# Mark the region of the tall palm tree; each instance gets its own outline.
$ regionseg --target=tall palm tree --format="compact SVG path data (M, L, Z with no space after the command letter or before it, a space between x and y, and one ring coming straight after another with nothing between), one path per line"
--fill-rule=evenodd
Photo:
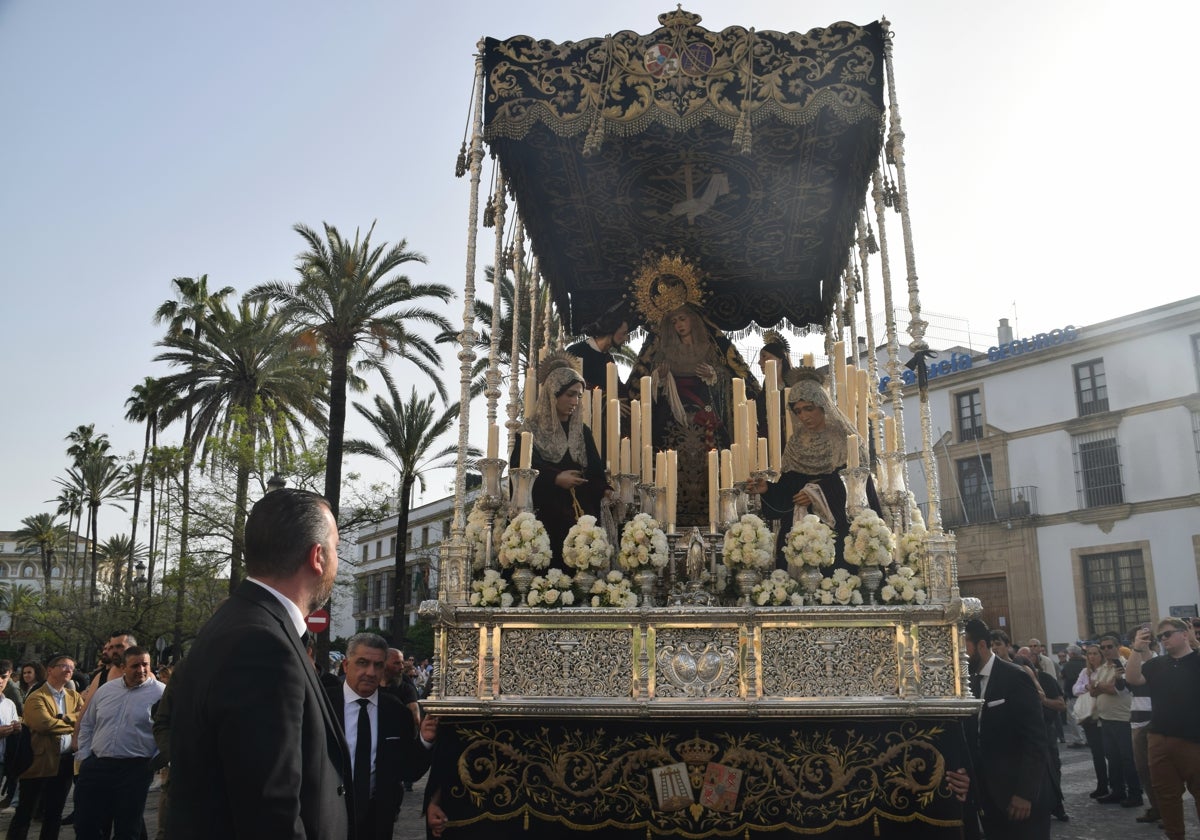
M232 449L236 470L234 522L230 561L230 591L241 581L250 473L259 450L265 445L274 456L290 455L295 440L303 440L304 420L324 429L323 374L317 365L318 354L297 344L298 335L282 313L272 311L266 301L244 298L235 310L216 302L200 320L196 334L169 335L157 344L167 349L156 358L181 370L160 380L164 390L175 399L163 412L161 420L166 424L191 410L194 422L189 445L207 460L213 443L218 441Z
M391 625L394 642L403 641L407 625L405 611L411 597L411 581L407 573L407 528L414 486L425 488L424 474L427 470L453 466L453 460L435 464L431 462L457 455L457 446L453 444L433 453L437 440L453 427L460 415L459 404L455 403L439 414L433 404L433 394L421 398L414 387L406 403L402 400L392 384L388 383L390 401L376 395L374 413L357 402L353 407L373 426L383 446L360 440L350 440L344 444L347 452L369 456L389 464L399 473L399 482L396 553L393 577L394 583ZM477 458L480 453L472 450L470 454Z
M147 548L144 544L135 542L129 534L120 534L108 538L99 549L102 560L109 572L109 583L114 594L122 593L122 570L130 557L140 560L146 557ZM132 573L127 573L124 579L126 589L132 594L132 589L135 583Z
M449 286L433 283L414 283L404 275L393 273L409 262L425 263L424 256L408 249L404 239L394 246L371 246L374 223L362 238L357 231L352 242L344 238L334 226L325 223L323 236L305 225L293 226L308 246L298 257L299 283L271 282L252 289L249 296L277 301L288 318L303 330L307 338L324 346L328 353L329 375L328 387L329 429L324 493L336 516L339 510L348 380L350 372L349 360L356 350L365 353L367 360L380 366L389 355L406 359L430 377L439 394L445 399L445 389L439 377L441 361L433 343L413 331L415 325L430 325L441 331L451 328L446 317L420 304L426 300L448 301L454 296Z
M58 522L55 514L41 513L24 518L21 522L22 527L12 534L20 548L35 548L39 551L44 582L44 592L50 592L54 554L68 539L68 527Z
M131 550L136 545L142 490L148 485L150 493L149 521L151 530L151 542L155 511L154 482L150 481L147 463L153 447L157 445L159 413L164 406L166 395L155 377L145 377L142 383L135 385L130 396L126 401L126 419L132 422L145 423L146 427L144 445L141 461L133 473L134 483L134 494L129 543ZM131 579L135 559L132 553L127 559L126 578ZM152 583L154 574L154 558L152 553L149 558L148 577L148 587Z
M62 516L67 516L67 524L68 534L73 532L75 536L70 538L69 554L66 565L70 571L65 577L73 582L78 559L79 533L82 528L82 514L83 510L82 495L78 488L62 486L56 499L46 501L57 503L56 514Z
M68 469L65 478L56 479L62 487L78 489L89 512L91 568L90 581L90 600L93 606L96 602L96 592L98 561L98 517L101 506L107 503L124 510L117 502L127 498L129 472L127 467L119 462L116 457L102 452L93 452L85 455L79 464Z

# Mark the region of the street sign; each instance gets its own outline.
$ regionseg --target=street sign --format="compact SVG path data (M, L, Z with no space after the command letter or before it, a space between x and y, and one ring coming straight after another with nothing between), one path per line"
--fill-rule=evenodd
M328 628L330 620L330 616L328 611L324 609L318 609L309 615L306 619L306 623L309 630L314 633L318 633L322 632Z

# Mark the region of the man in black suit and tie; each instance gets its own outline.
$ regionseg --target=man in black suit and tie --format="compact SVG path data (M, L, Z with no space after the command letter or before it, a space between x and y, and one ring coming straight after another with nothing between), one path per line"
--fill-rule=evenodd
M972 619L965 627L973 693L984 701L978 717L978 739L969 738L978 790L976 796L984 833L989 840L1042 840L1049 837L1052 797L1045 729L1037 690L1031 678L1023 669L994 655L991 650L988 627L982 620Z
M346 800L350 781L350 759L336 713L304 650L305 616L327 600L337 572L338 530L327 501L316 494L294 489L273 490L255 504L245 525L245 561L248 577L200 631L187 658L173 677L170 735L171 786L166 828L173 840L264 840L343 840L352 837Z
M349 753L353 756L354 819L356 840L390 840L403 798L404 784L420 778L429 767L431 746L437 731L436 718L428 717L421 722L419 741L414 730L414 719L408 708L395 696L379 690L388 652L387 642L375 633L359 633L348 641L345 663L346 682L329 694L340 721L344 724Z

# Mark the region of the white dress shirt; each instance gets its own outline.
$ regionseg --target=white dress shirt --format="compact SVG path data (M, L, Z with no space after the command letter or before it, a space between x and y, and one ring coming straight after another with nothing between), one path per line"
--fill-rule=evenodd
M302 636L308 631L305 617L298 606L286 596L262 581L248 576L247 580L254 583L263 588L273 595L284 607L295 626L297 639Z
M361 697L345 683L343 683L344 707L344 733L349 755L353 758L356 748L359 718L361 707L358 701L364 699L368 701L367 708L371 731L371 756L370 760L371 772L370 789L373 796L375 791L376 769L376 759L379 741L379 695L377 691L365 699Z

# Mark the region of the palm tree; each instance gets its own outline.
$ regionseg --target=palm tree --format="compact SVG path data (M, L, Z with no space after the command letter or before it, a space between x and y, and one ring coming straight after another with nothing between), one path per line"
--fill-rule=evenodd
M70 538L70 551L67 565L70 571L65 577L73 581L78 558L79 533L82 528L82 513L83 509L82 496L79 490L74 487L63 486L55 499L46 501L57 503L56 514L67 516L67 523L68 537L73 531L75 536ZM76 523L73 527L72 522Z
M166 397L157 379L146 376L141 384L135 385L130 396L126 401L126 419L132 422L145 423L146 428L143 452L140 463L134 471L134 494L129 541L131 550L136 544L142 489L149 484L150 496L149 519L152 543L155 506L154 483L149 478L147 463L153 447L157 445L159 413L163 407ZM126 577L131 580L135 558L131 552L127 560ZM147 587L152 583L154 574L154 558L151 553L149 560Z
M81 462L67 470L66 477L56 480L63 488L79 490L84 503L88 507L91 545L90 599L92 604L96 604L96 592L98 561L98 514L102 505L109 503L123 510L117 502L127 498L129 472L127 467L119 463L116 457L99 451L84 455Z
M405 610L409 602L411 582L406 570L408 521L413 489L417 484L425 490L425 471L454 465L452 460L437 465L430 462L456 455L458 446L452 444L435 453L430 453L437 440L453 427L459 416L459 404L455 403L440 414L434 408L432 394L421 398L414 387L407 402L402 400L392 384L388 383L390 402L381 396L375 396L375 413L355 402L355 408L375 430L382 442L382 447L362 440L348 440L344 446L348 453L365 455L389 463L399 474L397 545L393 578L394 586L391 625L394 642L403 641L406 625ZM478 458L479 452L471 450L470 454Z
M54 552L64 544L68 537L68 527L58 522L55 514L40 513L25 518L21 521L22 527L13 533L19 548L35 548L39 551L44 582L44 592L50 592Z
M120 593L122 588L121 570L130 559L140 560L146 557L147 548L144 544L135 542L130 534L120 534L108 538L100 548L100 554L104 563L109 569L109 581L114 594ZM135 583L131 572L125 575L125 586L131 590Z
M266 445L273 456L290 456L295 438L303 441L303 422L307 420L323 430L326 421L322 408L323 374L317 366L318 354L297 344L297 334L282 313L272 312L266 301L243 298L236 311L216 302L198 322L196 333L169 335L157 344L167 349L156 358L182 370L161 379L162 388L175 399L161 414L165 424L190 411L194 420L188 445L206 460L215 441L231 449L236 468L234 522L230 560L230 590L235 589L241 579L250 472L261 446Z
M28 615L36 611L42 602L42 596L46 593L38 593L36 589L26 584L4 582L0 582L0 610L9 612L10 616L9 636L11 645L15 648L22 628L23 619ZM28 644L22 646L24 659L24 649Z
M252 289L249 296L278 301L285 315L303 330L307 338L326 347L329 358L329 429L324 493L336 517L339 511L349 362L354 350L365 352L368 364L380 365L390 355L409 361L431 378L437 391L445 400L445 389L437 373L442 362L433 344L411 330L415 324L428 324L440 330L450 330L448 319L418 303L429 298L447 302L454 296L448 286L431 283L415 284L403 275L392 273L408 262L426 262L421 254L408 250L404 239L393 247L371 245L374 223L363 238L357 232L353 241L345 240L334 226L325 223L324 237L305 225L294 225L294 229L304 240L308 248L298 256L299 283L270 282Z

